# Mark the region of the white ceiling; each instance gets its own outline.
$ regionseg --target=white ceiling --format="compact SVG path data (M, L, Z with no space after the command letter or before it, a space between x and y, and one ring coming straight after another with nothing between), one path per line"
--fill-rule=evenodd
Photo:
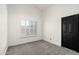
M36 4L35 6L41 10L43 10L50 7L52 4Z

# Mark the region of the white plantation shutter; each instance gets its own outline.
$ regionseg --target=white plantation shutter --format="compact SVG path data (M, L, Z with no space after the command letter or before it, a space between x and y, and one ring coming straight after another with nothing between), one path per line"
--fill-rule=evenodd
M36 36L37 34L37 23L38 22L34 21L29 20L31 21L23 20L21 22L21 31L22 37L23 37Z

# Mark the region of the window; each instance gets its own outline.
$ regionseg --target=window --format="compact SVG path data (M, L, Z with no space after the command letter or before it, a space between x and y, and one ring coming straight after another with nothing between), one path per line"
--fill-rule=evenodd
M21 31L22 37L35 36L37 35L37 22L36 21L28 20L30 21L26 20L22 20L21 23Z

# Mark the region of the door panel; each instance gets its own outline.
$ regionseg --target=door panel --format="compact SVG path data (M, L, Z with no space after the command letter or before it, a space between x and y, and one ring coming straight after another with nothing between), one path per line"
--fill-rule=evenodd
M67 17L62 19L63 25L63 44L62 45L69 48L73 49L73 44L74 32L74 21L73 17ZM64 28L64 26L65 26L65 27Z
M72 15L74 16L70 16L62 18L62 46L72 49L76 51L79 51L79 15Z

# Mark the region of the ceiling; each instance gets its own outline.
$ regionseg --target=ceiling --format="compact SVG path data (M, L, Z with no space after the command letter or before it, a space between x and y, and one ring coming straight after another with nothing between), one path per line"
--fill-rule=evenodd
M50 7L52 5L50 4L36 4L35 6L41 10L43 10Z

